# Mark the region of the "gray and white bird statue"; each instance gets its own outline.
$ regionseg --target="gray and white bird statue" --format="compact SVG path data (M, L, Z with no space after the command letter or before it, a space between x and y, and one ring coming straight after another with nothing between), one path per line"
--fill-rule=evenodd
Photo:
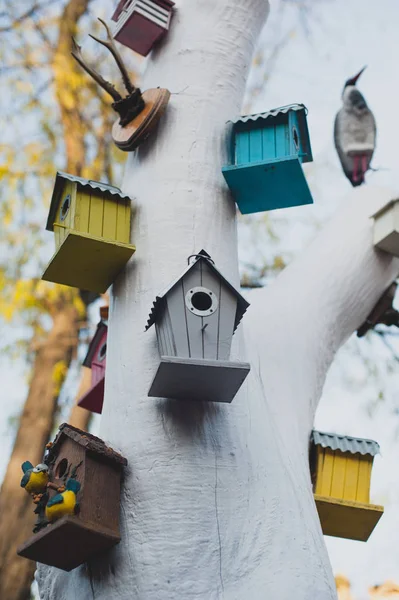
M334 142L344 173L354 187L358 186L364 183L366 171L370 168L370 163L374 152L376 141L376 125L374 117L363 96L356 87L357 81L366 67L362 68L359 73L346 81L342 94L343 106L336 115L334 127Z

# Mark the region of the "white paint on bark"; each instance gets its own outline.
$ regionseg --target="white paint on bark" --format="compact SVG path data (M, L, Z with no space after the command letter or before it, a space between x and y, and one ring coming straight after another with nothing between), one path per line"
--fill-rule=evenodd
M368 188L353 191L351 200L302 256L285 270L272 286L249 294L252 305L235 335L232 359L250 360L252 371L231 405L186 403L146 397L159 358L154 330L143 331L154 296L181 272L188 256L204 247L216 261L217 267L238 286L237 247L235 211L220 170L227 159L226 121L239 112L254 45L268 12L267 0L190 0L179 3L167 43L152 58L143 87L166 86L174 93L163 122L146 147L129 157L123 189L135 198L136 209L132 238L138 251L114 287L108 344L106 392L100 435L128 458L129 466L123 488L121 520L122 542L113 552L68 574L42 566L37 574L42 600L217 600L263 599L330 600L336 597L334 582L312 496L307 456L308 437L327 371L336 350L362 322L375 302L399 270L399 261L373 249L370 215L387 200L387 194Z

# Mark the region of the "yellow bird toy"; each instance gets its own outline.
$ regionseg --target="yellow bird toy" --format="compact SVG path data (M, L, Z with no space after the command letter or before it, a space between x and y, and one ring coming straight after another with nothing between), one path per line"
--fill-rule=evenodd
M54 496L47 503L45 510L45 514L48 521L53 522L66 515L72 515L77 513L79 506L77 502L76 496L80 489L80 483L75 479L71 478L67 480L65 491Z
M21 466L24 474L21 480L20 485L29 493L34 496L35 501L37 496L42 494L46 491L46 487L49 480L48 467L46 464L41 463L34 467L29 461L25 461Z

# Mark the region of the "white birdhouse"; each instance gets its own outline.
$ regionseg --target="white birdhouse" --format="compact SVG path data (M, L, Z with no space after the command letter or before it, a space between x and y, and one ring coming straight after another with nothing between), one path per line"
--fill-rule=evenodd
M374 221L374 245L380 249L385 251L395 256L399 257L399 199L394 199L389 202L381 209L373 215Z

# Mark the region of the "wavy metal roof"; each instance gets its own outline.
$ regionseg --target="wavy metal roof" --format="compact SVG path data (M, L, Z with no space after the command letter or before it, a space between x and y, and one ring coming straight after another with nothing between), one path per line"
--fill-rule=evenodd
M196 259L188 265L181 275L177 278L165 289L159 294L156 297L150 312L145 329L146 332L155 322L158 315L162 308L164 298L199 261L206 261L207 265L213 270L226 286L230 289L237 299L237 307L233 332L234 333L247 309L250 305L234 286L222 275L214 265L210 255L205 250L201 250L196 256Z
M311 442L316 445L320 445L324 448L329 448L333 450L339 450L343 452L349 452L353 454L359 453L363 455L367 455L374 456L380 452L380 447L378 443L372 440L341 435L313 430L311 436Z
M57 171L53 193L52 195L46 229L53 232L53 225L57 211L61 191L65 180L68 180L72 182L78 183L80 187L85 188L89 187L95 190L100 190L101 192L109 197L115 197L123 199L131 199L129 195L124 194L118 187L108 184L87 179L69 174L61 171Z
M305 111L305 116L307 113L307 109L304 104L294 103L296 104L287 105L270 110L262 113L239 116L234 120L228 121L234 124L240 122L255 121L259 119L266 119L271 117L275 117L280 114L285 114L290 111Z

